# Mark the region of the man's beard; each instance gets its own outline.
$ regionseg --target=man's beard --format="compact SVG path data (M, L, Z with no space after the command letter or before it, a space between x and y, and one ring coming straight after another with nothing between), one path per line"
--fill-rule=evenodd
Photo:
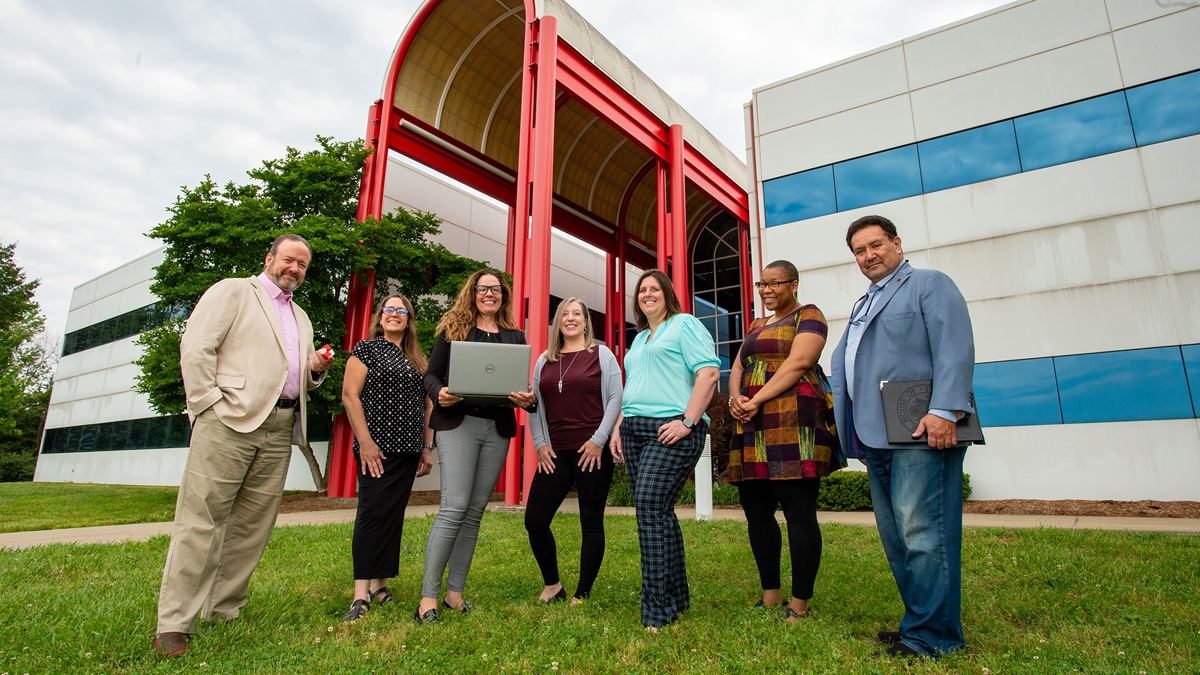
M301 282L292 277L288 277L281 274L275 274L272 270L268 269L266 273L271 279L282 291L290 293L294 291L299 286Z

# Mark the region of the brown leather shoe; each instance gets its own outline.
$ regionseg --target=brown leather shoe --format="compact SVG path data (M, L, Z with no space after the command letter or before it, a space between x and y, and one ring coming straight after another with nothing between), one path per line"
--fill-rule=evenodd
M165 632L157 634L153 640L153 646L159 657L166 658L177 658L183 656L186 652L188 648L187 638L182 632Z

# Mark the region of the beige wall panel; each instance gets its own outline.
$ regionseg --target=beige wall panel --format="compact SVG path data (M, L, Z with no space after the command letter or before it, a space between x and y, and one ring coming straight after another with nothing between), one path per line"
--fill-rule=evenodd
M1183 274L1166 277L1171 290L1171 309L1178 326L1180 344L1193 344L1200 343L1200 272L1191 272Z
M1157 238L1148 212L1142 211L1127 215L1048 228L934 249L931 253L936 267L953 278L968 301L1001 297L1163 275Z
M1116 31L1132 25L1185 10L1195 6L1195 2L1164 0L1149 1L1145 0L1105 0L1112 30Z
M911 252L929 247L923 196L918 196L763 229L763 252L765 263L781 258L789 260L801 270L812 269L852 262L853 257L845 242L845 232L853 221L864 215L884 215L896 224L905 252Z
M1113 34L1125 86L1132 86L1186 72L1200 68L1200 6L1188 11L1168 16L1117 31Z
M1148 209L1149 203L1136 150L1129 150L925 195L931 245L942 246Z
M911 92L912 110L918 139L923 140L1119 89L1123 87L1111 37L1105 35Z
M757 131L760 135L906 93L908 89L903 48L899 45L889 49L873 53L757 92L755 96L760 127Z
M1157 210L1152 213L1156 219L1162 242L1162 252L1167 273L1191 272L1200 270L1200 201L1188 204Z
M471 215L469 223L471 231L485 236L502 244L506 244L508 233L508 218L507 211L503 211L490 204L477 201L473 201L471 205Z
M466 256L484 262L494 268L503 268L505 260L505 248L503 244L481 235L474 233L470 233Z
M765 181L777 177L894 147L912 143L914 139L909 99L907 95L901 95L769 134L760 136L761 179Z
M1197 135L1145 146L1138 149L1140 153L1151 205L1155 207L1160 207L1200 200L1200 182L1197 178L1197 159L1200 155L1200 135Z
M1196 500L1195 476L1200 474L1200 432L1197 419L1152 421L986 428L987 445L972 448L965 454L964 471L970 474L974 500L1008 499L1161 500Z
M904 47L910 86L917 89L996 66L1107 33L1109 28L1104 0L1039 0L1009 7L905 43Z
M969 302L975 338L977 362L984 362L1130 349L1179 344L1171 293L1165 277L1153 278Z

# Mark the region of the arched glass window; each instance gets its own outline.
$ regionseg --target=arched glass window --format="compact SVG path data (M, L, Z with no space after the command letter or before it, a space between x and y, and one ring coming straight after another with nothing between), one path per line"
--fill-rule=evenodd
M722 212L710 220L698 236L692 256L693 294L694 314L706 327L715 340L721 364L720 392L729 393L728 374L740 348L744 333L738 223L731 215Z

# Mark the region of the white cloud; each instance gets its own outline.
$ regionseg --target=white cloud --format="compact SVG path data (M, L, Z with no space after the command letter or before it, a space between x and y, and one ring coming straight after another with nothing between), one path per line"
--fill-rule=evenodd
M0 0L0 242L19 240L17 259L42 285L37 296L52 330L62 330L73 287L158 246L142 234L164 219L182 185L195 186L207 172L218 182L246 180L245 171L291 147L310 148L317 133L347 140L363 135L367 108L376 98L395 43L418 6L417 0L175 1L152 4L131 0ZM573 6L739 156L743 154L742 106L753 88L997 6L997 0L871 0L855 3L706 0L574 0Z

